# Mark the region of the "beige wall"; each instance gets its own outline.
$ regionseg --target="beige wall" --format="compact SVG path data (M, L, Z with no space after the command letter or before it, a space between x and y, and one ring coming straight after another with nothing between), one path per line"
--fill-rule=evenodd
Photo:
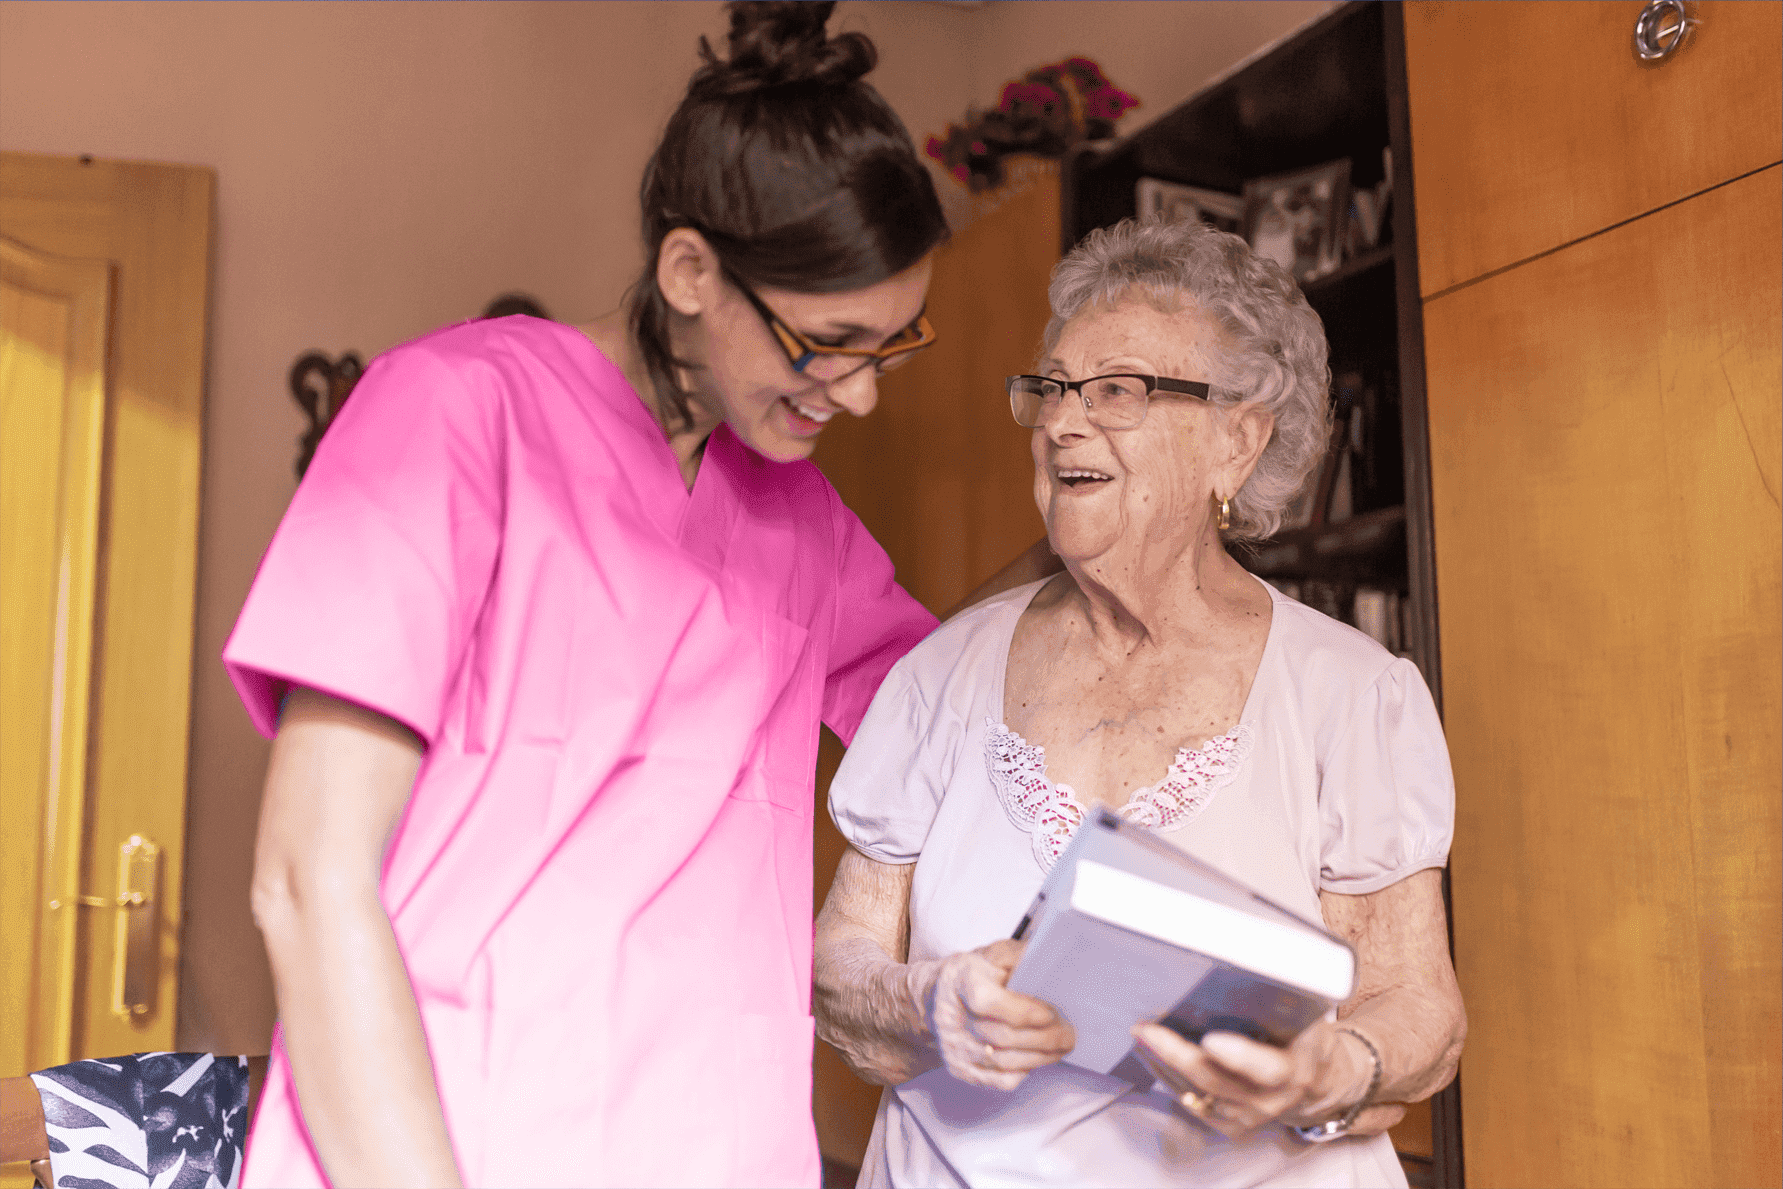
M245 901L258 789L267 756L215 659L295 482L291 467L302 420L286 389L286 369L304 349L371 353L475 312L498 291L526 289L562 319L585 319L614 306L638 266L635 195L640 168L695 62L695 38L726 28L718 3L189 3L0 2L0 149L208 164L219 176L201 534L180 1045L226 1052L264 1051L272 1015L270 981ZM844 0L833 26L869 32L882 49L875 80L919 140L995 98L1003 80L1073 53L1092 57L1144 105L1125 122L1137 128L1243 57L1328 8L1326 0L1263 3L997 2L975 8L878 0ZM964 216L963 191L941 179L951 214Z

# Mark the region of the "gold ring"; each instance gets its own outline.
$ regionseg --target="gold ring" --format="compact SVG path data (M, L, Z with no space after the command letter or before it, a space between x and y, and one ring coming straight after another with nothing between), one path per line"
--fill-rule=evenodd
M983 1042L984 1054L984 1063L988 1066L995 1068L995 1059L996 1048L989 1042Z
M1188 1089L1181 1092L1179 1099L1190 1112L1198 1116L1209 1118L1218 1117L1219 1100L1211 1095L1204 1094L1193 1089Z

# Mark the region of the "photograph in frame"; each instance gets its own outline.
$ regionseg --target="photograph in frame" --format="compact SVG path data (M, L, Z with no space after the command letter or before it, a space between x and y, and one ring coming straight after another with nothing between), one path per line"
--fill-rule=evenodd
M1257 254L1274 260L1301 282L1309 281L1332 271L1341 263L1347 230L1351 163L1347 158L1294 172L1247 181L1243 197L1243 235Z
M1154 178L1140 178L1136 185L1136 214L1142 219L1151 216L1161 217L1169 221L1200 220L1220 230L1238 234L1242 228L1244 201L1243 196Z

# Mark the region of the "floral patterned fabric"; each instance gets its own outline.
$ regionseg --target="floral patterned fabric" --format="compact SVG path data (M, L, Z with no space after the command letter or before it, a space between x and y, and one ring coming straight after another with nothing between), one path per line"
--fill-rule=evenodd
M1088 813L1070 785L1055 785L1046 776L1044 747L1032 744L1000 722L987 717L985 748L987 771L1010 820L1031 835L1034 858L1043 871L1049 871ZM1121 817L1155 831L1166 832L1184 827L1200 813L1214 793L1232 781L1252 749L1251 729L1241 722L1228 732L1205 742L1200 748L1181 747L1163 780L1132 792L1127 802L1115 810Z
M238 1182L247 1120L249 1073L246 1058L206 1054L154 1052L117 1058L84 1060L31 1074L42 1101L49 1141L51 1171L58 1189L234 1189Z

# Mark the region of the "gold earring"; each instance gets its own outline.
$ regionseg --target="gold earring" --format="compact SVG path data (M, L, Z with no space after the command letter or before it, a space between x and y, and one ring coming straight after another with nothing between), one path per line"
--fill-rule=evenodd
M1221 497L1217 526L1219 530L1223 531L1230 528L1230 498Z

